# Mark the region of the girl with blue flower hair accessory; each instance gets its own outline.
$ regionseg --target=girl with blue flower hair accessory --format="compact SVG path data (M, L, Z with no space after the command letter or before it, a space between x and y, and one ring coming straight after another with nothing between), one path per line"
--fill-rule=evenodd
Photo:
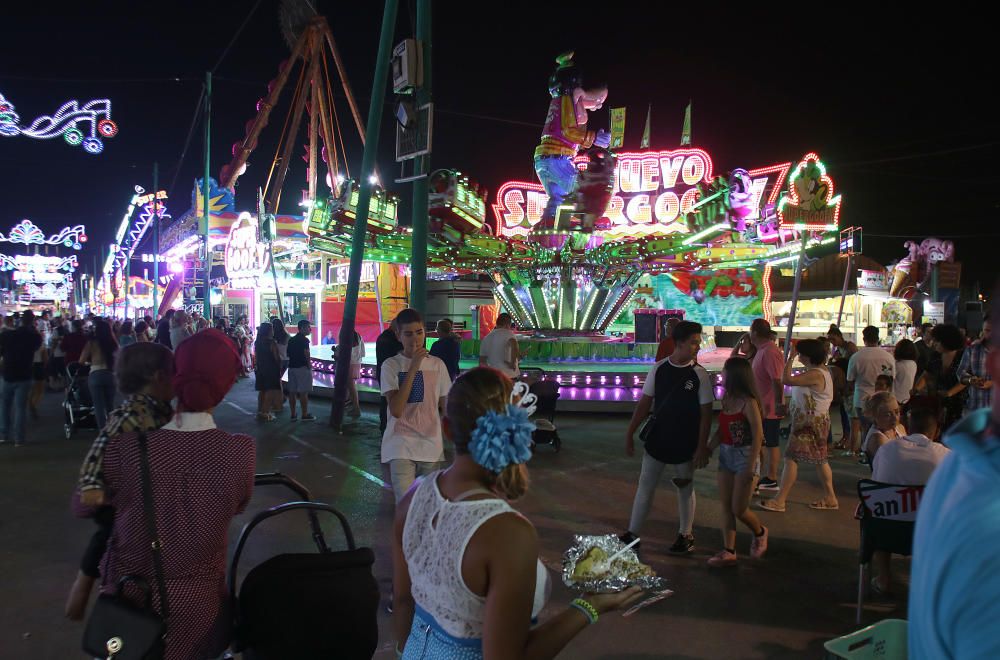
M528 418L534 410L535 395L527 393L527 386L523 383L517 383L512 390L511 397L512 402L507 404L506 409L501 411L489 410L477 419L469 443L469 451L476 463L495 474L499 474L508 466L526 463L531 457L532 435L536 425Z
M393 621L398 657L407 660L479 660L486 658L554 658L572 638L597 621L600 614L628 606L643 594L636 586L615 594L588 594L532 629L531 620L539 615L551 590L551 576L538 559L538 537L533 524L508 503L526 494L528 483L526 462L531 456L531 436L534 426L529 420L534 400L523 383L515 385L497 370L481 367L461 374L449 392L443 424L444 435L455 444L455 457L449 469L431 474L413 486L397 505L393 539Z

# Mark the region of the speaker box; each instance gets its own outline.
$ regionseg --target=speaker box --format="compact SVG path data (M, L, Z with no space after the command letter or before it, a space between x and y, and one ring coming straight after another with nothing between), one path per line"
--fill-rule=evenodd
M658 315L652 314L634 314L635 343L658 343L659 340Z

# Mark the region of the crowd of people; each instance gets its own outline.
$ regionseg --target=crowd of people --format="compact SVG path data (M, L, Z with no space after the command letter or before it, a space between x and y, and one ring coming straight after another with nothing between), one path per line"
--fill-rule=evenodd
M998 500L983 499L975 532L923 514L957 507L948 493L962 477L981 484L996 476L996 441L985 410L996 407L991 388L1000 363L991 347L991 323L968 347L953 325L925 327L919 340L882 348L877 327L864 328L860 349L833 326L825 336L796 341L785 356L767 320L756 319L723 366L721 410L715 418L712 380L698 359L703 327L687 320L671 323L666 355L650 369L625 435L625 453L632 457L641 441L642 460L628 524L619 538L641 552L640 535L665 470L677 495L678 533L668 552L682 556L695 550L695 475L718 452L716 479L721 510L721 548L707 560L712 569L738 565L737 520L749 533L748 557L763 559L770 543L766 517L789 510L801 465L814 465L822 495L807 505L818 512L840 509L829 458L838 449L870 466L874 481L929 487L917 529L911 591L941 582L948 565L919 551L942 533L959 545L970 534L1000 534L988 513ZM36 384L55 386L73 364L86 366L99 432L84 460L73 496L73 511L97 524L65 606L68 617L83 618L94 585L112 594L120 577L137 573L152 583L156 568L145 522L143 455L152 467L153 502L162 537L178 539L163 556L165 587L157 611L171 610L167 658L215 657L226 648L231 634L225 587L226 534L231 520L246 506L253 488L254 439L217 429L212 413L240 377L255 373L259 419L270 421L288 400L291 420L311 420L310 322L299 321L292 336L277 317L251 331L244 316L234 324L177 311L162 318L120 322L98 317L70 318L27 312L6 319L0 337L3 380L0 439L24 443L26 419L37 412ZM427 350L424 318L415 310L404 309L376 341L377 374L384 405L381 453L396 501L393 543L393 628L400 657L553 657L577 634L606 612L632 604L640 591L583 596L547 621L531 626L549 596L551 577L538 559L537 532L510 504L528 492L533 425L524 406L516 338L506 314L482 343L480 366L459 375L460 342L448 319L437 324L438 340ZM872 587L878 594L892 591L889 554L875 553ZM941 622L961 600L953 593L952 600L910 609ZM359 334L350 348L353 381L365 353ZM842 434L836 443L830 411L839 406ZM957 481L932 483L940 465ZM140 602L143 591L127 585L124 597ZM961 447L963 458L950 461L951 447ZM446 442L455 450L452 462L446 462ZM953 426L956 443L941 441ZM984 555L976 565L981 570L993 560ZM965 590L977 592L967 571ZM983 489L996 495L999 479ZM360 412L355 389L349 402Z
M82 378L92 402L98 428L103 428L118 399L114 374L116 358L120 350L133 344L156 343L172 349L195 334L213 327L226 336L233 345L240 359L239 375L243 378L253 372L252 332L244 315L231 324L227 318L217 318L211 323L197 312L189 313L182 310L168 310L157 323L151 316L124 321L88 314L84 316L56 315L47 310L37 314L30 309L20 313L5 316L0 331L0 359L3 365L2 405L0 409L0 442L12 441L16 447L26 442L26 419L38 419L40 402L47 391L62 391L74 378Z

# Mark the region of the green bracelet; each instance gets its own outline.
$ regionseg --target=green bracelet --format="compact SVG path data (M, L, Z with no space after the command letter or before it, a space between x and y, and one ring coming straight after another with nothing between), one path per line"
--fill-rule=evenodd
M597 622L599 614L595 607L590 603L582 598L577 598L570 603L570 607L576 609L585 615L591 625Z

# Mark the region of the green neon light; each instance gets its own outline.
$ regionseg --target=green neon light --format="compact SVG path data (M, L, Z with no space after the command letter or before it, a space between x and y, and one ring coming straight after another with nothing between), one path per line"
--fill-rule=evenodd
M729 223L720 223L702 230L688 237L682 241L682 245L689 245L694 242L711 234L721 231L730 227Z

